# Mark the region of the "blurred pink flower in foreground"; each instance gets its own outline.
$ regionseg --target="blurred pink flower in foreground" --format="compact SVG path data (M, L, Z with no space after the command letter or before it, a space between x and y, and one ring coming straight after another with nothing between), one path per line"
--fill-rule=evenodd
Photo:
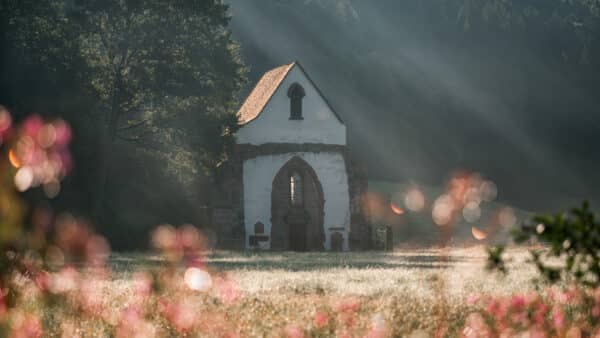
M372 317L371 327L366 336L366 338L383 338L387 336L387 324L384 318L381 314L377 314Z
M303 338L305 337L303 332L301 329L294 325L289 325L285 327L284 331L286 335L287 338Z
M597 307L600 288L593 290L581 287L573 286L564 290L557 287L551 287L541 293L535 292L507 297L494 297L486 296L487 302L476 301L471 297L467 297L467 302L477 310L467 317L462 333L463 337L507 337L520 336L533 338L560 337L576 338L581 337L594 337L600 333L600 323L597 316L600 311Z
M138 311L132 308L129 308L124 311L122 315L121 320L116 330L116 338L152 338L156 336L156 329L153 324L145 320Z
M56 197L60 190L60 182L72 169L72 159L68 148L72 135L70 128L67 123L59 119L45 123L39 115L32 115L25 120L17 131L15 138L8 153L9 161L17 170L13 180L18 191L24 191L41 185L47 197L52 198ZM10 117L5 111L0 110L0 129L5 129ZM6 130L0 132L0 138L5 139Z
M9 336L11 338L37 338L43 335L42 325L39 317L33 314L25 313L19 311L13 314L12 323L12 329Z
M322 328L327 325L329 321L329 317L328 314L322 311L318 311L315 315L314 320L315 327L320 328Z
M218 276L214 278L214 279L218 297L222 302L227 304L231 304L238 300L241 296L241 292L235 282L225 277Z

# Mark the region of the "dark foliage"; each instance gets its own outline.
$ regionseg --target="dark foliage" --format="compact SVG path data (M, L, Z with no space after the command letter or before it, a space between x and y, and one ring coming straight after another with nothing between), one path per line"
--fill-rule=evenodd
M586 285L593 286L600 286L600 224L596 219L595 214L590 210L588 202L584 202L580 208L573 208L567 213L563 213L552 216L546 215L535 216L531 221L513 230L514 240L518 243L524 243L532 240L543 244L545 248L531 251L532 261L542 276L548 281L554 283L562 280L573 281ZM503 247L495 247L488 250L488 267L506 272L505 266L501 256L503 252ZM547 260L552 258L559 259L563 264L552 263Z
M237 92L244 81L245 71L228 29L228 7L217 0L189 0L170 4L163 1L26 1L0 0L0 42L2 49L0 64L0 101L8 106L18 120L32 111L47 116L60 115L72 125L75 133L74 152L76 167L73 175L64 182L62 192L51 204L57 210L65 209L92 216L100 231L115 239L130 238L115 241L128 247L147 242L146 230L159 223L183 221L197 224L206 220L194 211L209 203L213 189L211 181L217 167L228 158L236 128ZM33 200L45 199L30 192L27 197ZM179 205L166 211L169 205Z

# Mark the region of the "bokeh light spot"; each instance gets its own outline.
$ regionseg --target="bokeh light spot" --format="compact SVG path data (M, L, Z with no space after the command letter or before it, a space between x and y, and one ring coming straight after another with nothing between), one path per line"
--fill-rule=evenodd
M14 182L16 187L18 191L23 192L27 190L32 186L34 179L34 173L32 169L28 166L24 166L18 170L14 178Z
M194 267L190 267L185 271L184 278L185 283L190 289L198 291L205 292L209 290L212 286L212 279L209 273L201 269Z
M495 183L491 181L487 180L482 183L480 187L481 195L484 200L488 201L492 201L496 199L497 197L497 187Z
M12 123L12 120L9 112L2 106L0 106L0 134L4 132L10 128Z
M449 223L452 219L453 214L454 210L454 202L452 198L448 195L442 195L435 201L432 212L432 216L434 221L437 225L445 225Z
M545 230L545 225L541 223L536 226L536 231L538 234L542 234Z
M422 210L425 206L425 197L423 193L418 189L412 189L407 192L407 193L404 200L406 208L414 212L418 212Z
M22 164L21 163L21 162L17 156L15 151L12 149L10 149L8 155L9 161L13 167L18 168L20 168Z
M37 139L40 146L44 148L47 148L52 147L56 140L56 130L52 124L45 124L40 130L37 135Z
M170 225L161 225L155 230L152 236L152 242L155 248L162 249L173 248L171 247L175 246L177 234L175 228Z
M43 189L46 196L51 199L56 197L60 192L61 187L59 181L55 179L53 179L43 185Z
M483 240L487 238L487 233L480 229L476 227L472 227L471 230L473 237L478 240Z
M397 215L401 215L404 214L404 210L402 209L394 203L392 201L390 204L390 207L393 213Z
M510 228L514 227L517 223L517 219L512 208L508 207L506 207L501 210L498 216L499 224L503 226L503 227Z
M474 202L468 202L463 209L463 216L466 221L471 223L475 222L479 220L481 216L481 209L478 203Z

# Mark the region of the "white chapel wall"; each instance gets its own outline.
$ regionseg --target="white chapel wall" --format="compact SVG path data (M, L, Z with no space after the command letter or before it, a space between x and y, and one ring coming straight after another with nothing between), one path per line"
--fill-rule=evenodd
M237 133L237 143L259 145L267 143L314 143L340 145L346 145L346 126L340 122L319 94L317 90L304 75L299 67L295 65L291 70L262 112L257 118L243 126ZM302 104L303 120L290 120L290 100L287 94L289 87L297 81L304 89L306 94Z
M332 232L330 228L344 227L344 250L348 250L348 240L350 219L348 181L344 157L340 153L332 152L304 152L262 156L246 160L243 165L244 199L244 221L246 232L246 247L249 248L249 235L254 235L254 224L261 221L265 226L265 233L271 236L271 195L273 179L281 168L294 156L298 156L312 166L322 186L325 201L324 206L324 231L326 239L324 245L326 250L331 250L330 236ZM270 239L265 248L270 248Z

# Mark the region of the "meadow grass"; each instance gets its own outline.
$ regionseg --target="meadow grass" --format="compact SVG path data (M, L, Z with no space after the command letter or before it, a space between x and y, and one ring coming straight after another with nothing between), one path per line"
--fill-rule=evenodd
M348 333L352 336L364 336L375 321L385 322L388 337L429 336L441 330L445 331L445 336L458 336L469 310L465 299L471 294L490 294L495 296L526 292L535 288L531 281L535 276L535 270L525 262L528 257L527 250L520 248L509 249L509 275L499 275L485 271L486 252L483 246L466 248L426 249L397 250L393 252L302 253L280 252L243 252L213 251L207 257L207 265L214 274L226 275L241 295L232 302L223 302L211 293L187 292L183 297L193 311L198 311L210 317L217 313L228 322L222 325L235 325L243 336L276 337L284 335L285 329L291 325L311 336L340 336L342 324L336 311L340 311L340 303L351 302L358 309L349 320L351 329ZM132 272L141 269L159 269L163 263L160 257L147 254L112 254L110 261L113 271L113 276L105 295L114 301L115 311L126 307L132 287ZM320 329L315 328L314 319L317 312L326 313L332 324Z

